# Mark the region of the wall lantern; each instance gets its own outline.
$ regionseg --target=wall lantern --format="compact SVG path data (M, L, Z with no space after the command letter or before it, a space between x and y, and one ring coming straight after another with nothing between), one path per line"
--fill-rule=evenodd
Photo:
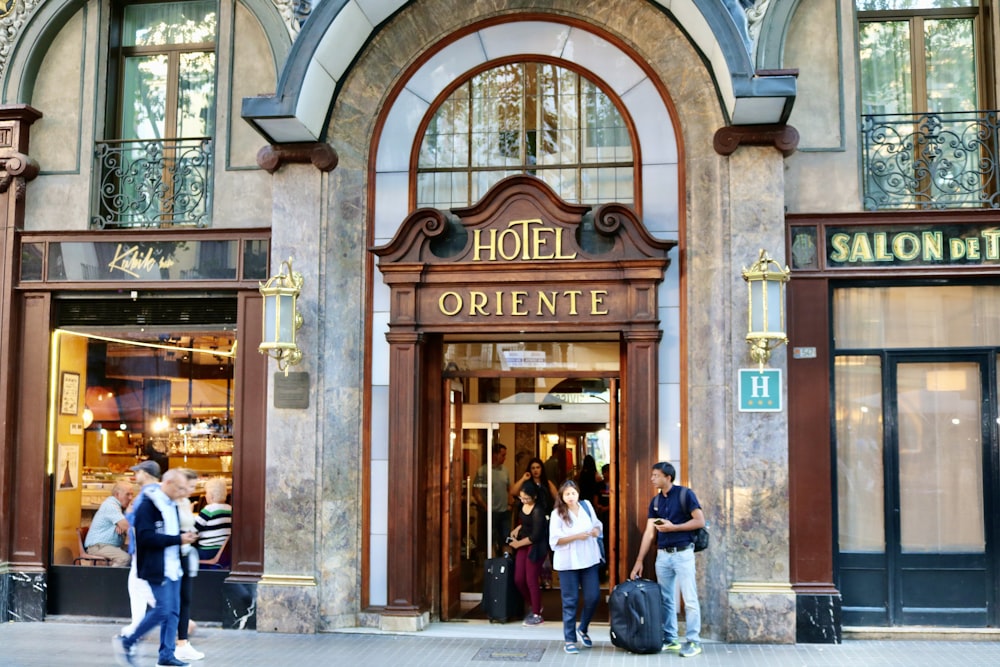
M302 326L303 320L297 309L297 300L303 284L303 278L301 274L292 270L292 259L282 262L279 273L260 285L259 290L264 298L263 311L263 338L258 351L277 360L279 369L287 376L289 367L301 362L303 355L296 342L296 331Z
M743 279L748 283L748 331L746 339L750 346L750 355L752 360L758 363L761 370L769 359L772 350L789 342L785 330L785 283L789 280L790 270L787 266L783 268L762 249L758 261L750 267L742 270Z

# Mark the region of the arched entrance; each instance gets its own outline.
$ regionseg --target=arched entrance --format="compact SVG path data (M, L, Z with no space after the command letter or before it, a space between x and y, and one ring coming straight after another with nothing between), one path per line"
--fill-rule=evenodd
M530 176L512 176L497 183L476 206L445 212L423 208L407 217L392 242L374 249L383 277L391 289L389 331L389 468L416 472L397 475L390 486L388 614L407 616L430 611L448 616L458 600L453 577L458 566L449 556L461 547L461 484L469 469L464 443L461 390L453 383L472 365L449 345L477 340L480 361L487 348L500 359L480 376L532 388L532 395L542 380L586 379L554 356L556 347L578 340L599 344L617 351L606 378L621 399L614 413L607 407L592 421L614 427L612 463L622 480L640 481L638 485L618 484L612 493L611 522L621 526L611 548L611 580L622 578L628 565L615 554L635 553L640 536L634 523L617 519L640 515L646 502L643 470L657 454L657 350L661 335L657 312L657 288L669 263L666 255L676 242L654 240L631 210L615 203L594 207L563 203L542 181ZM488 442L501 423L490 420L484 440ZM583 376L592 374L599 362L584 362ZM546 393L533 409L555 404ZM460 451L451 446L453 433L464 445ZM517 390L506 393L518 405ZM511 422L537 425L548 420Z

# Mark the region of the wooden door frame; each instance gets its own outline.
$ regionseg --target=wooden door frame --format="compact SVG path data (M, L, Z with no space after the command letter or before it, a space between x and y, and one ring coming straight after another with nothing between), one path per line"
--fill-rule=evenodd
M389 244L372 249L390 291L389 348L389 468L395 472L387 493L393 519L388 522L387 602L385 616L416 616L440 610L441 546L427 540L441 540L442 368L439 345L426 342L445 333L540 334L555 338L570 332L613 335L622 341L619 462L618 554L638 552L648 496L648 469L658 456L658 347L662 333L658 322L657 289L669 264L668 253L677 243L653 239L631 208L614 203L595 207L566 204L539 179L515 175L497 183L476 206L448 211L421 209L409 215ZM470 299L497 295L492 311L446 312L446 297L465 293ZM537 311L514 313L498 304L506 294L518 311L515 295L538 295ZM561 310L542 305L548 295L582 294L590 286L590 304L573 300ZM502 243L523 227L523 243L515 251ZM617 579L625 577L627 562L619 558ZM483 248L489 238L500 239L492 248ZM529 234L528 227L536 223L542 231Z

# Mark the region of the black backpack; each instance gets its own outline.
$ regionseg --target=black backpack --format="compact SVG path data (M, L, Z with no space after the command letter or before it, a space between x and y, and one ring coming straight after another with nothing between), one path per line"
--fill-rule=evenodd
M710 537L708 529L707 520L706 525L692 532L692 540L694 544L694 551L699 552L708 549ZM682 487L680 499L682 509L690 519L691 515L687 508L688 495L691 491L686 487Z

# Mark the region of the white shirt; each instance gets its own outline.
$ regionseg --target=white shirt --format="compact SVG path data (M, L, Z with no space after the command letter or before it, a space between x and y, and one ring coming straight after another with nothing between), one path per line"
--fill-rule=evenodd
M153 502L161 513L163 520L163 528L157 532L167 535L180 535L179 518L176 503L166 495L159 486L148 485L146 493L149 500ZM180 558L180 545L172 545L164 548L164 576L173 581L179 580L183 574Z
M576 515L570 509L568 525L562 518L557 510L553 510L550 516L550 526L549 539L553 554L553 569L557 571L586 569L600 562L601 555L596 537L590 537L585 540L576 540L560 545L556 544L560 538L576 535L589 531L596 527L603 533L603 526L594 513L593 519L582 506L582 500Z

